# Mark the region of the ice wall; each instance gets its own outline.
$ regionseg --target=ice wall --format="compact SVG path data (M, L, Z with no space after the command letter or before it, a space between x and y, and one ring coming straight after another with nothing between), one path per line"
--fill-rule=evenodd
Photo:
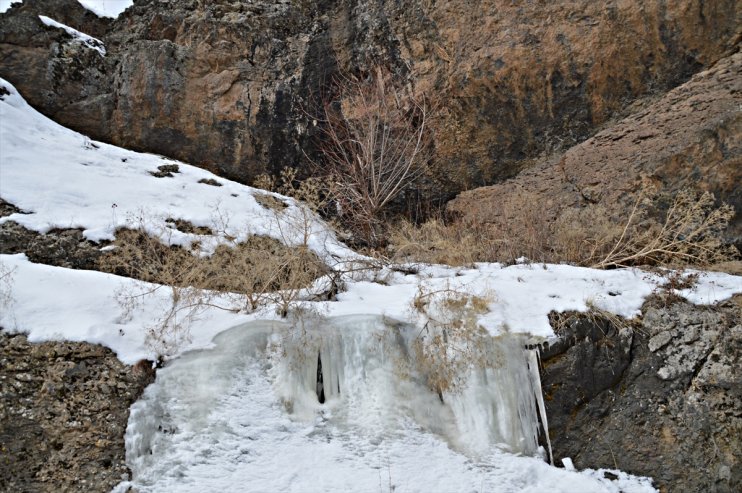
M591 491L619 491L604 487L605 480L551 467L542 460L537 443L539 421L535 395L540 393L534 359L518 336L490 338L487 364L470 367L459 388L438 392L432 389L413 348L421 328L393 322L374 315L327 319L316 318L297 323L255 322L226 331L215 339L215 349L186 354L158 372L157 380L133 406L126 436L127 460L134 477L119 486L121 492L132 486L142 493L161 491L339 491L504 491ZM318 388L318 369L321 365L322 389ZM653 491L637 483L640 487L632 491ZM325 393L321 404L318 389Z

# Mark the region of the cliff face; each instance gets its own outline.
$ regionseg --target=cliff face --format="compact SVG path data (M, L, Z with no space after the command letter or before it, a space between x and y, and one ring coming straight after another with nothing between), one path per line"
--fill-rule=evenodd
M448 193L510 177L542 155L584 140L640 96L667 91L722 56L738 41L740 11L735 0L708 2L693 0L636 2L573 0L568 2L450 1L270 0L205 2L197 0L139 0L116 20L95 19L72 0L29 0L0 16L0 75L18 87L36 107L63 124L118 145L157 152L190 161L245 182L260 172L302 163L303 151L310 152L311 103L320 100L337 71L357 71L377 62L388 66L433 100L440 109L436 125L436 160ZM105 57L85 48L58 29L45 27L36 15L46 15L104 40L108 51Z
M609 320L577 314L551 314L559 341L542 354L542 380L554 456L558 464L565 457L570 457L577 467L614 468L652 477L659 492L738 492L742 484L742 454L740 406L742 402L742 382L738 371L742 338L742 298L738 297L711 308L696 306L681 301L658 297L644 305L642 319L617 325Z
M684 188L698 188L714 192L717 198L733 205L738 213L730 232L733 241L742 246L742 112L742 52L725 58L639 112L633 114L555 158L547 159L512 180L463 193L449 204L449 210L477 221L494 222L506 219L499 216L504 204L515 202L527 190L542 207L543 215L547 220L554 220L565 208L601 204L612 210L623 207L628 210L634 203L643 181L658 186L661 190L674 191Z

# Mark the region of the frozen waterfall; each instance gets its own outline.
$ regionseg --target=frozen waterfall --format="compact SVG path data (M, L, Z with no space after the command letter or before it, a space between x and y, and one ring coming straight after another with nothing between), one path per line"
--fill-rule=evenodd
M132 408L126 436L127 460L134 474L131 482L121 483L122 492L130 485L142 492L202 491L339 491L384 492L477 491L614 491L613 484L594 476L553 468L543 461L545 452L538 446L540 386L535 356L525 349L523 336L507 335L487 340L487 364L467 366L457 388L440 391L431 388L426 365L414 347L422 329L373 316L352 316L290 324L279 322L251 322L218 335L214 349L188 353L158 372L157 380Z

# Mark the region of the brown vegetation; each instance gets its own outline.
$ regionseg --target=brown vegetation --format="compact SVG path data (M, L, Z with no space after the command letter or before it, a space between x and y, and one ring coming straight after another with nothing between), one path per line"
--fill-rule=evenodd
M599 205L567 209L553 222L545 220L544 205L535 194L523 193L518 200L505 203L498 222L480 223L472 221L446 221L435 219L418 226L403 221L397 224L388 235L391 245L388 252L398 261L418 261L460 265L480 261L514 262L521 257L540 262L564 262L598 268L633 266L705 267L734 259L739 254L733 246L725 244L723 234L735 212L727 205L716 206L713 194L683 190L674 197L646 192L635 204L628 217L617 216Z
M337 78L338 100L324 102L319 120L321 157L315 165L326 180L328 194L335 202L340 219L361 241L372 247L382 245L383 213L406 190L426 172L432 140L430 127L431 107L427 99L404 87L387 72L378 66L371 69L365 79L348 75Z
M162 289L170 290L170 301L159 318L148 329L148 344L161 356L167 356L189 339L187 324L207 306L233 311L252 311L272 303L284 317L301 292L329 270L321 260L305 246L289 247L272 238L253 236L244 242L219 245L211 256L200 255L197 244L192 245L192 250L166 244L140 227L136 229L118 230L114 249L109 251L99 261L100 270L156 284L144 284L134 287L124 287L118 295L119 301L126 315L145 298ZM168 238L165 230L163 237Z

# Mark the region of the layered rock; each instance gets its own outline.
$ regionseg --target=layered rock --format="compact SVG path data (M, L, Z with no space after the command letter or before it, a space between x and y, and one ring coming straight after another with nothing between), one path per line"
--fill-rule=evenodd
M97 27L76 15L62 16L61 10L72 9L73 0L27 0L0 17L0 75L12 81L34 106L66 125L119 145L157 152L199 164L245 182L260 172L303 163L304 152L312 153L311 124L312 104L323 99L337 71L363 72L376 62L390 67L437 105L437 164L447 193L511 176L541 154L568 146L586 137L638 97L674 87L730 50L739 34L737 1L704 2L699 0L637 2L576 0L556 4L491 0L474 4L461 1L364 2L356 0L264 1L139 0L116 20ZM36 16L41 13L103 38L109 51L105 58L75 45L59 30L41 25Z
M730 234L731 240L741 244L742 236L742 95L742 53L738 52L726 57L653 103L560 155L543 161L509 181L463 193L448 205L449 211L479 222L495 222L507 219L500 216L510 202L517 202L523 193L528 192L541 207L543 218L553 220L566 208L600 204L610 209L627 211L634 203L644 183L672 192L685 188L713 191L717 198L734 206L737 212Z
M577 467L620 469L635 474L651 476L661 492L697 491L734 492L742 488L742 442L742 379L738 371L742 346L742 297L715 307L700 307L681 301L658 298L644 306L644 317L635 324L617 323L600 315L554 315L560 341L543 353L542 380L553 448L557 464L564 457L571 457Z

